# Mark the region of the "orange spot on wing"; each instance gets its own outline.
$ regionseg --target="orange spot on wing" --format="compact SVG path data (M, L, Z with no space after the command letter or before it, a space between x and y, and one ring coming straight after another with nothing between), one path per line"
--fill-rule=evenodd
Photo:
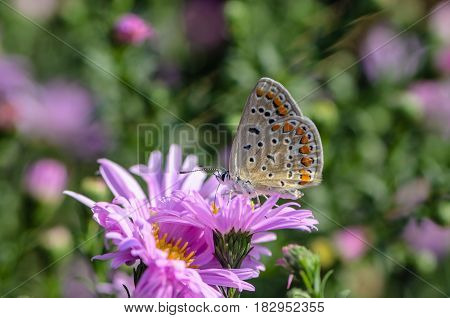
M293 130L294 128L295 127L291 124L287 122L284 124L283 131L284 132L289 132Z
M274 93L272 91L268 91L266 94L266 96L268 99L272 99L274 97Z
M308 174L302 174L300 177L300 181L303 182L310 182L311 180L311 176Z
M307 167L309 167L312 163L312 159L308 157L303 157L301 160L301 164Z
M288 110L283 106L282 106L278 108L278 113L283 116L287 114L288 112Z
M260 87L256 88L256 95L259 97L263 96L264 92L265 91L261 88Z
M280 129L281 125L279 124L274 124L271 129L273 131L278 131L276 130Z
M282 106L282 100L281 102L280 98L276 97L273 102L274 102L275 106L278 107Z
M297 127L296 129L296 133L297 135L301 135L305 134L305 132L301 127Z
M303 146L299 148L299 152L303 154L308 154L310 153L310 149L309 147L305 145L306 146Z
M303 135L300 141L302 144L305 144L309 142L309 139L307 135Z

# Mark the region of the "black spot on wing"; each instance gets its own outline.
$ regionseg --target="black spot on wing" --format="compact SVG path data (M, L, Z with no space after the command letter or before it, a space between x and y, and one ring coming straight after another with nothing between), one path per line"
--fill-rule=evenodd
M249 128L248 131L251 133L258 135L260 134L260 130L256 128L252 127L253 128Z

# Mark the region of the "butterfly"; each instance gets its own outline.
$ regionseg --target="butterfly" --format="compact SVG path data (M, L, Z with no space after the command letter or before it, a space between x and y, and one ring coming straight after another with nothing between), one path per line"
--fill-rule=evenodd
M247 100L232 146L229 163L229 169L217 169L203 168L199 171L213 171L220 184L227 185L232 193L252 196L279 194L283 197L298 199L303 195L302 188L318 185L322 180L323 158L322 144L319 133L314 123L307 117L303 115L298 105L283 85L269 78L260 78Z
M307 117L303 115L298 105L283 85L269 78L261 78L257 83L248 98L233 142L231 151L229 169L216 172L216 176L220 182L229 186L234 193L252 196L278 194L288 197L300 198L303 194L300 189L317 185L321 182L323 165L323 153L320 135L314 123Z

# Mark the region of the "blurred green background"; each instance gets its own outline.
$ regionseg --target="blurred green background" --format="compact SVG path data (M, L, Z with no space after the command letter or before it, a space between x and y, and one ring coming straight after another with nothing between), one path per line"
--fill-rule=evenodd
M161 1L0 0L0 296L64 297L99 296L98 285L110 281L113 275L106 262L91 262L89 258L102 252L103 240L89 211L78 203L63 197L60 191L68 189L84 193L97 200L112 198L97 174L96 158L106 157L128 168L156 148L166 150L171 140L162 139L165 144L144 144L136 129L140 124L166 124L175 126L186 122L198 127L204 124L226 124L228 136L232 136L248 94L260 77L271 77L286 86L307 116L315 122L322 136L325 160L323 184L305 191L304 207L311 209L320 222L319 231L311 234L292 231L280 232L278 241L269 244L274 256L264 259L267 269L254 283L257 291L243 296L282 297L286 295L287 273L274 263L281 255L281 247L291 242L304 245L320 254L323 270L334 269L327 291L329 297L346 288L351 291L350 297L441 297L450 294L450 146L450 2L410 0L332 1L225 1L215 0ZM223 138L219 150L225 154L231 138ZM345 226L369 245L343 231ZM223 165L223 160L213 158L217 164Z

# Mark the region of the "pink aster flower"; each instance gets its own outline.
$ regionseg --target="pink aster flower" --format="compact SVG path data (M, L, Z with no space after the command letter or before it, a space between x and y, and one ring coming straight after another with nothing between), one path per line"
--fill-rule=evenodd
M195 191L205 198L212 199L216 194L218 183L217 179L213 176L207 179L207 174L203 172L192 173L188 174L180 174L179 171L191 171L197 169L198 157L194 155L188 155L183 162L181 148L177 145L171 145L166 161L166 166L163 171L162 164L163 157L161 151L155 151L150 154L147 165L138 164L130 168L130 171L139 176L147 183L148 193L148 199L152 207L156 207L162 203L176 191L180 190L186 192ZM146 196L140 193L140 196Z
M137 45L142 43L146 40L151 38L154 34L154 31L150 24L149 24L137 15L129 13L120 17L116 24L114 28L114 35L117 40L122 43L127 44Z
M151 221L151 217L159 206L167 204L166 200L174 190L199 193L210 195L211 182L202 183L206 176L179 175L180 168L195 168L197 157L189 156L181 166L181 154L179 146L172 146L169 153L165 173L161 169L161 154L157 152L152 153L146 169L139 165L131 169L140 174L148 182L150 195L148 198L137 182L125 169L106 159L100 160L100 173L115 196L113 202L95 202L79 194L71 192L65 192L92 209L94 220L105 229L105 237L108 242L107 247L111 252L94 257L97 259L110 259L112 267L116 268L124 264L132 266L139 264L139 268L144 269L144 274L140 276L135 295L144 296L166 296L195 295L208 297L222 295L218 292L214 293L218 287L233 288L240 290L254 290L253 286L243 281L257 275L253 270L229 270L211 267L214 248L212 244L211 233L196 225L181 222L173 223L166 222L158 223ZM148 286L158 285L158 294ZM173 292L163 291L162 289L172 290ZM155 271L162 274L155 276ZM185 287L182 292L180 285ZM113 247L108 246L111 242Z
M270 231L282 229L293 229L311 231L318 222L313 216L312 211L297 209L300 205L294 202L286 203L280 206L275 206L280 196L274 195L269 198L260 206L254 206L251 200L247 197L238 195L232 198L217 196L217 204L213 201L207 200L199 194L194 192L188 196L181 192L172 195L172 200L165 206L159 206L158 213L150 217L152 221L160 224L166 222L188 224L194 226L200 226L209 230L209 235L214 241L214 248L215 262L226 268L249 268L257 270L264 270L264 266L259 260L261 255L271 255L270 249L260 245L260 243L276 240L276 235Z
M206 284L197 271L193 270L187 271L183 263L179 261L172 261L165 259L159 259L154 262L146 269L137 286L132 297L144 298L203 298L201 297L212 298L221 297L222 295L218 290Z

